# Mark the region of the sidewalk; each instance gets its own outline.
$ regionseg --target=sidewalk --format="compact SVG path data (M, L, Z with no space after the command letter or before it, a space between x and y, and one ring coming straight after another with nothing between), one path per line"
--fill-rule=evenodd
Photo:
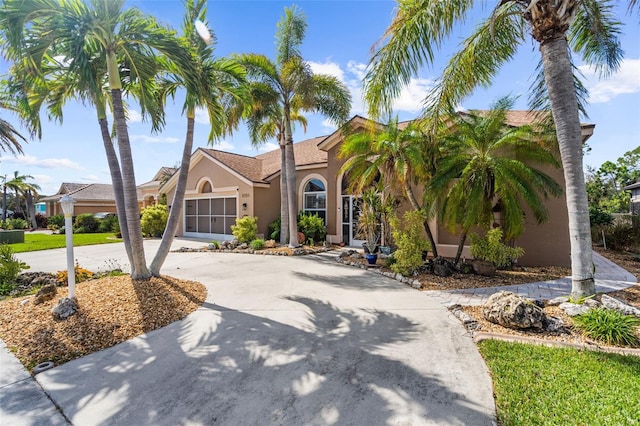
M571 292L572 281L570 277L555 280L507 286L470 289L450 290L444 291L436 290L424 291L423 293L438 300L445 305L455 304L476 306L482 304L493 294L499 291L509 291L531 299L550 299L561 296L568 296ZM611 292L629 287L637 283L636 277L619 266L594 251L593 258L596 269L595 278L596 292Z

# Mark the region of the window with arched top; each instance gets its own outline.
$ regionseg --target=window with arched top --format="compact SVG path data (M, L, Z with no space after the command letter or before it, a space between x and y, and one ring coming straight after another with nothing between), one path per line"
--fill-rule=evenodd
M326 224L326 188L324 184L321 180L313 178L306 183L303 190L303 210L305 214L317 214Z
M210 182L206 181L202 186L200 193L209 193L213 192L212 190L212 186Z

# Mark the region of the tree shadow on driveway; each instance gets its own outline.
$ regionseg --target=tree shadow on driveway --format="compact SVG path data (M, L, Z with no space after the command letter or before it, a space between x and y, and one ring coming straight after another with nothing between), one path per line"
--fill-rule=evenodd
M344 310L317 299L289 297L300 309L280 312L259 311L243 312L208 303L182 321L40 374L37 379L70 420L77 425L104 424L167 425L186 424L319 424L458 424L491 425L494 419L490 382L479 392L466 384L465 366L469 359L440 359L441 368L431 368L442 355L429 346L436 334L419 321L421 314L411 311L402 314L373 310ZM294 323L307 323L308 327L296 327Z

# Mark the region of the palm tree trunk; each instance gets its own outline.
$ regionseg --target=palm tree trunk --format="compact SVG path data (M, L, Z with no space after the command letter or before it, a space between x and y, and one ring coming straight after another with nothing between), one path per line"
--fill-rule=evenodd
M194 112L192 111L187 113L187 131L182 156L180 169L170 212L160 245L156 253L150 266L150 272L155 276L159 276L161 267L165 260L168 254L180 221L182 217L182 209L189 171L194 134Z
M458 246L454 263L457 265L461 257L464 247L464 243L465 243L468 231L469 230L464 230L461 235Z
M290 119L289 106L285 104L284 108L285 134L285 159L286 175L288 199L289 225L289 247L297 247L299 244L297 232L297 205L296 182L296 171L292 132Z
M566 38L561 35L549 40L543 41L540 45L546 85L548 90L562 161L566 186L566 196L569 224L569 232L571 248L572 284L572 297L576 299L595 294L595 285L593 273L592 246L586 189L583 172L582 140L577 99L575 93L572 70Z
M280 238L280 244L285 244L288 242L289 230L288 193L286 159L285 141L280 141L281 159L280 193L281 201L281 215Z
M108 123L106 118L100 118L98 119L106 155L110 172L116 205L116 210L121 234L128 258L130 264L133 265L133 256L131 250L124 199L122 177L120 167L115 149L109 132ZM96 106L100 109L97 103ZM99 112L99 116L102 114Z
M33 229L37 229L37 221L35 215L35 206L33 202L33 195L31 191L32 190L27 190L25 194L25 196L27 211L28 218L30 222Z
M116 125L119 152L120 156L125 209L130 242L133 261L131 265L131 277L134 279L145 279L151 276L146 264L140 220L137 192L133 162L126 120L123 107L120 89L112 89L111 93L113 105L114 118Z
M434 238L429 224L428 219L424 219L423 225L430 243L431 247L434 257L438 257L438 253L436 243ZM409 183L405 181L405 192L410 203L416 212L417 211L421 210L421 206L419 205L411 188Z

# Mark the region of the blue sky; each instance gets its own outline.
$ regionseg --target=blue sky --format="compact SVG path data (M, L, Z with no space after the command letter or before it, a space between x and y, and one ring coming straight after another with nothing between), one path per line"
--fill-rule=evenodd
M350 88L353 99L352 114L365 114L361 98L361 79L370 57L371 47L383 33L392 19L395 2L389 0L325 1L300 1L296 3L307 17L308 26L302 53L315 72L335 74ZM47 122L44 114L43 138L24 145L25 155L16 157L2 152L0 162L0 174L12 175L15 170L33 176L45 195L55 193L62 182L110 183L109 173L94 110L71 102L64 110L64 121L62 125ZM599 80L587 67L581 67L590 91L589 122L596 124L595 132L589 143L592 149L585 159L585 164L596 167L608 160L614 161L626 152L640 145L640 27L637 14L627 16L624 1L617 14L625 24L621 40L625 54L620 71L606 80ZM293 2L236 0L230 1L210 1L208 5L208 24L217 36L215 56L251 52L274 56L276 24L286 7ZM180 158L186 127L179 100L175 105L169 105L166 127L160 134L152 134L147 124L141 121L137 105L131 105L129 129L138 184L149 181L160 167L176 165ZM460 105L467 109L487 109L497 98L509 94L519 96L516 108L525 109L528 90L539 56L536 44L531 41L522 46L516 58L504 67L492 87L478 90ZM395 104L396 113L403 119L415 118L420 112L422 101L449 58L464 37L489 14L495 2L487 1L475 10L470 20L460 27L446 43L433 67L422 69ZM137 7L179 30L182 19L182 3L176 0L132 0L128 4ZM247 155L253 155L278 147L272 142L257 149L250 146L245 129L241 128L237 133L216 143L216 148ZM321 116L310 115L307 133L296 132L295 141L332 133L332 129ZM207 145L208 125L204 115L198 115L193 149ZM18 121L4 110L1 116L20 128ZM0 73L7 72L8 64L0 60Z

